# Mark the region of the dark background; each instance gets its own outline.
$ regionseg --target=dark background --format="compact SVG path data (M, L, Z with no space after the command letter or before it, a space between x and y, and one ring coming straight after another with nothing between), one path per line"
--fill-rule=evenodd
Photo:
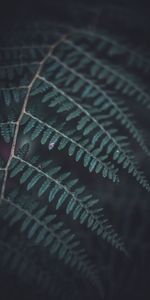
M82 4L85 6L92 5L90 6L94 7L94 5L114 5L125 6L132 10L141 12L141 14L146 14L144 15L150 16L150 2L147 0L113 0L70 0L72 1L66 0L21 0L11 0L13 1L7 0L2 0L0 6L0 16L9 22L10 18L19 18L20 16L31 15L45 15L49 15L52 7L56 7L57 12L62 13L62 9L66 10L69 5L76 4Z

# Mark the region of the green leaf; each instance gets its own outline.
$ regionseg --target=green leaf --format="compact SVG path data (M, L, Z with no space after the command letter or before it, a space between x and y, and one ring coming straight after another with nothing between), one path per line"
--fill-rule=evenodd
M68 193L65 191L64 191L59 198L58 202L57 200L56 210L57 210L61 207L68 196Z

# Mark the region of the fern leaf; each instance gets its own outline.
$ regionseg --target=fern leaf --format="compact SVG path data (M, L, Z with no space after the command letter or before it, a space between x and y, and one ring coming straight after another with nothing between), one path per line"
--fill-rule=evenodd
M140 172L137 168L133 162L133 158L131 158L128 154L126 150L124 150L124 144L121 142L117 142L116 137L111 136L111 132L106 129L105 128L106 125L97 121L86 109L84 109L82 105L76 103L76 102L73 98L67 97L69 101L73 102L75 104L74 105L78 106L85 116L82 120L81 122L81 126L78 127L78 130L82 129L88 119L96 125L98 130L108 137L109 141L108 145L107 143L107 147L108 147L110 143L115 145L114 146L114 151L118 153L118 159L120 155L124 154L125 159L124 161L123 168L127 168L129 173L133 174L133 170L135 175L137 181L140 182L141 185L148 190L150 189L149 187L149 183L147 182L146 178L143 177L143 173L141 177ZM93 83L87 79L79 73L69 67L64 63L61 62L58 57L54 56L51 59L52 64L58 63L60 66L60 68L64 68L68 70L69 73L72 72L77 76L75 77L80 77L83 82L89 83L94 87ZM43 77L40 77L43 81L48 83L49 85L49 81ZM114 160L117 161L117 157L113 156ZM63 75L64 85L65 87L65 78ZM127 165L126 162L130 162ZM54 75L53 73L53 77L54 79ZM129 171L132 170L132 172Z
M15 129L15 124L12 120L12 122L0 123L0 133L6 143L10 143L13 137Z
M104 169L108 169L108 174L110 174L109 178L113 180L113 181L117 181L119 179L116 175L117 170L115 169L113 165L112 165L108 167L108 164L103 161L103 157L98 158L92 151L88 151L88 149L78 142L76 140L76 132L75 130L74 136L69 137L69 134L67 134L54 127L34 116L30 113L26 112L26 116L28 116L25 121L27 124L31 117L31 119L36 120L35 126L37 125L37 129L36 131L36 126L32 132L42 132L40 131L43 130L43 134L41 139L41 143L47 142L48 138L50 137L49 143L56 142L57 146L59 150L63 150L66 146L69 146L68 150L68 154L70 155L74 155L77 162L81 156L81 151L82 153L82 158L84 155L84 160L88 158L88 162L84 165L89 168L90 166L90 162L93 158L96 163L95 167L101 165L102 168L98 171L100 172ZM39 137L36 134L35 138ZM80 157L78 154L80 150ZM26 126L24 130L26 131ZM82 144L83 142L81 138ZM90 171L94 171L94 169Z
M121 41L120 42L120 37L113 35L109 32L104 31L94 31L82 29L83 30L78 31L74 28L71 29L76 33L73 38L77 45L79 43L81 39L81 35L85 35L87 39L84 39L84 46L85 50L89 50L89 41L94 44L96 48L94 46L94 52L98 54L100 52L104 50L107 52L107 56L111 58L117 56L115 55L123 56L125 60L129 67L134 66L135 66L140 70L147 74L150 70L150 60L146 57L140 53L139 53L137 49L133 49L133 47L125 44ZM124 56L127 55L127 57Z
M75 57L78 61L78 65L77 70L85 72L83 68L85 66L87 69L87 65L92 63L92 68L99 65L98 75L99 73L102 76L103 71L101 71L101 67L102 68L107 71L103 74L103 76L107 78L107 82L111 83L111 84L116 82L117 75L119 77L120 77L121 86L123 86L123 93L127 92L135 94L137 92L134 89L136 85L134 82L132 84L131 77L132 76L126 76L128 75L123 76L121 71L121 75L109 67L104 65L101 61L92 56L89 52L84 51L80 46L76 46L72 41L68 40L64 42L66 43L73 48L73 50L69 48L69 57L67 54L67 61L66 61L69 65L70 66L70 56L71 56ZM122 107L119 107L117 103L113 102L113 98L110 98L105 91L102 91L102 93L105 97L103 99L103 103L107 98L108 104L111 108L113 106L115 109L115 114L117 119L121 119L122 124L126 125L126 127L131 133L133 137L137 140L144 150L145 152L149 154L149 151L148 151L142 136L141 134L132 122L132 120L128 117L127 113L124 112ZM86 56L87 60L82 67L82 61L83 61ZM67 52L66 48L63 49L65 56L65 51ZM77 50L79 53L79 57L77 57ZM94 86L98 89L97 85ZM109 78L109 73L111 74L112 73ZM117 81L117 84L119 84L119 81ZM91 66L90 68L89 66L89 72L90 70ZM127 85L124 84L127 82ZM129 77L130 79L126 79ZM150 98L147 96L148 99Z
M21 205L12 201L8 199L3 199L3 200L7 206L7 215L10 208L11 212L13 207L13 211L12 218L14 218L17 212L21 214L20 221L23 221L25 216L32 221L29 229L29 223L26 229L27 235L29 239L34 238L35 243L43 243L48 236L52 239L51 243L49 246L51 255L58 252L62 247L62 252L65 244L66 252L63 257L59 254L59 258L63 258L65 263L70 265L70 266L74 265L73 261L76 261L76 267L82 271L86 277L90 279L95 286L97 286L99 282L95 270L91 270L91 264L87 258L86 253L83 259L78 253L79 249L75 249L79 246L79 243L73 241L69 243L67 242L68 234L65 238L61 238L61 230L59 233L59 229L55 228L55 225L50 227L46 225L43 217L47 207L40 209L33 209L29 211L21 206ZM36 232L40 227L40 233L35 237ZM44 236L41 237L41 233L44 229ZM50 219L53 220L53 217ZM16 218L16 222L18 221ZM34 210L34 215L33 213Z
M67 214L72 212L74 221L78 218L80 222L81 213L86 212L88 216L88 220L92 220L90 224L94 225L94 224L98 222L98 226L95 233L99 235L99 230L101 227L101 232L105 232L105 226L103 226L103 221L106 219L102 216L100 208L100 214L95 213L95 205L97 202L92 196L88 197L84 195L84 187L74 188L74 192L71 188L72 188L74 184L78 184L76 180L73 180L73 185L66 184L61 181L60 177L57 179L35 166L31 163L26 161L20 157L14 156L17 163L14 168L11 169L10 177L14 177L16 173L24 171L26 175L26 169L31 169L35 172L32 175L32 179L27 186L27 190L32 189L37 183L37 179L35 182L35 178L41 179L43 182L39 189L38 194L40 198L43 194L46 188L48 191L48 199L49 203L50 203L56 200L56 209L58 209L67 201L66 212ZM125 249L120 239L117 236L116 243L116 247L125 252ZM59 197L57 200L56 196L59 192ZM81 218L81 223L83 223L83 218ZM86 223L90 229L89 223ZM38 229L35 224L35 230ZM105 173L104 176L108 176ZM80 196L78 195L80 190ZM92 203L91 200L95 200ZM109 232L107 232L107 233L109 237ZM103 171L106 172L106 170ZM23 173L22 176L23 178ZM110 241L111 243L111 238Z

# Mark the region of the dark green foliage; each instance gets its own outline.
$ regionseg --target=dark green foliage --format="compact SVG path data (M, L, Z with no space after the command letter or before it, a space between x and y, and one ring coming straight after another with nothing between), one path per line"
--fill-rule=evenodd
M70 264L72 266L76 265L77 269L82 271L88 277L94 282L94 276L96 285L96 277L94 273L92 265L89 265L89 261L88 261L83 249L78 249L79 243L78 241L74 241L74 235L71 234L69 229L64 229L62 222L52 223L55 219L57 215L52 215L44 216L46 213L47 207L45 206L39 209L38 207L38 203L34 203L29 209L24 208L17 203L13 203L9 200L4 200L7 206L5 207L6 213L3 212L3 219L8 221L9 226L13 225L19 221L22 223L20 228L21 232L27 232L27 236L29 239L33 239L36 245L41 244L45 247L48 247L50 254L57 254L58 258L64 260L66 264Z
M10 166L10 177L14 177L20 173L22 174L20 178L20 183L27 183L27 191L34 189L39 182L39 187L37 193L37 197L41 197L47 192L47 198L49 203L56 201L56 210L60 209L62 205L66 204L66 209L65 207L66 214L72 214L74 220L79 219L80 224L86 223L88 228L95 232L98 236L100 235L114 246L125 252L126 252L123 243L114 231L111 225L109 225L103 214L103 209L98 206L99 200L94 198L92 195L85 193L86 188L78 183L78 179L71 178L71 172L62 173L60 167L53 164L51 160L45 161L41 163L43 169L37 167L38 163L34 164L35 158L28 162L19 156L15 156L15 160L13 160Z
M135 149L150 156L149 144L136 115L136 107L141 106L145 114L149 113L150 103L147 84L147 78L150 74L150 60L131 46L123 42L120 37L104 30L92 30L86 27L80 28L66 24L61 25L46 22L39 24L31 24L32 31L28 28L23 29L24 36L20 37L20 30L18 30L18 37L4 43L0 49L0 57L3 62L0 68L0 148L0 190L1 202L0 222L7 225L7 230L1 230L0 252L3 258L0 263L3 268L7 268L23 277L28 277L28 281L35 280L40 288L47 292L51 278L50 273L29 258L33 255L29 248L37 247L38 251L45 251L47 257L51 256L61 261L84 278L89 279L101 298L105 297L105 285L100 276L102 271L95 264L87 250L83 248L78 231L85 230L89 236L108 249L110 243L113 251L119 250L126 260L129 256L128 248L115 230L115 217L109 221L106 216L108 211L103 209L103 195L101 191L102 183L113 186L123 182L123 174L131 179L136 179L138 186L149 192L150 186L145 174L140 168L140 161L135 153ZM98 193L91 189L82 177L82 171L89 178L94 178ZM23 238L20 241L16 234L7 240L10 230ZM142 77L146 78L144 83Z

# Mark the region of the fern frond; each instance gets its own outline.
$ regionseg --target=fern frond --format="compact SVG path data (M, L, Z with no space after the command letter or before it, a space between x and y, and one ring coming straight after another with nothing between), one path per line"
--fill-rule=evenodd
M101 152L98 148L94 149L90 149L87 144L88 144L88 140L86 139L83 140L82 138L78 139L78 136L76 130L63 130L49 124L28 112L25 113L26 118L23 119L22 122L25 126L24 133L28 133L32 131L31 139L33 140L39 137L41 133L41 144L44 145L48 140L49 144L54 142L58 150L62 150L67 147L69 156L74 155L77 162L82 158L84 166L88 168L90 172L94 171L97 173L102 173L102 177L107 177L115 182L119 180L116 174L117 169L115 169L113 164L110 164L104 161L108 157L105 155L99 157L100 152Z
M54 296L56 300L59 296L62 299L66 299L67 296L70 295L71 299L75 299L80 295L76 288L76 284L72 278L64 278L64 269L54 258L54 256L51 257L48 252L43 252L44 256L40 254L40 264L39 262L39 258L35 256L37 246L34 245L34 243L23 239L20 240L17 235L13 235L9 236L8 230L6 226L0 230L0 273L8 274L17 276L19 283L24 284L28 287L35 288L36 290L36 294L41 294L46 293L50 298ZM7 208L6 205L1 207L1 211ZM68 289L68 284L69 282L70 289ZM46 260L46 266L44 265Z
M74 68L84 74L85 78L88 70L88 77L89 75L93 78L94 82L96 78L106 79L106 83L112 84L116 83L118 87L123 87L123 93L129 93L134 94L134 86L138 87L137 84L131 82L131 76L124 76L122 70L118 73L111 68L109 63L109 66L105 66L100 60L96 58L90 53L83 50L80 46L76 46L71 40L67 40L63 43L72 47L65 47L59 51L59 58L61 57L63 62L66 61L69 66L72 65L72 57L73 59L73 65L75 64ZM145 143L142 135L138 129L135 125L130 116L130 113L126 106L121 104L121 105L117 103L117 96L115 100L107 94L107 92L101 88L101 95L103 96L98 95L98 99L93 103L98 102L102 105L105 105L107 109L111 109L111 114L125 126L147 154L150 155L150 152ZM81 95L81 97L85 98L88 96L91 100L92 94L92 85L91 88L86 90L88 91ZM120 76L120 81L116 79ZM109 102L106 105L106 99ZM94 87L98 89L97 85ZM150 99L148 95L149 101ZM126 86L125 81L127 84ZM133 89L132 87L133 84ZM100 109L100 104L99 107Z
M150 55L145 51L148 44L141 30L139 35L131 30L126 40L125 36L131 26L131 15L127 10L122 23L123 14L122 7L117 10L108 4L100 5L98 11L96 7L69 4L67 10L59 3L65 12L65 24L43 20L23 22L1 33L0 62L0 216L0 254L1 278L13 274L27 280L36 291L42 293L42 299L49 297L53 299L103 298L108 298L119 293L120 281L125 278L120 268L117 277L112 276L116 260L116 249L122 252L119 261L129 256L125 246L127 242L131 254L137 236L132 240L136 222L142 215L137 213L133 224L128 221L135 207L134 196L138 202L143 194L140 185L150 192L150 184L138 165L138 159L144 166L149 162L143 157L142 149L150 157L149 142L145 140L148 122L148 109L150 109L150 98L148 92L148 78L150 71ZM123 228L125 244L113 226L112 222ZM104 209L109 205L108 214L110 214L111 222L107 219ZM145 133L141 131L136 119L143 122L140 127L145 126ZM86 245L85 250L76 237L76 233ZM58 0L52 6L52 15L57 8ZM130 180L130 173L138 183L135 190L135 180ZM144 23L142 18L138 16L136 22ZM109 31L108 23L112 24L109 32L103 31L103 27ZM87 278L93 285L86 286ZM113 278L110 291L106 288L110 287L111 277ZM118 211L124 212L120 219ZM133 266L129 262L128 266L131 271ZM117 35L117 31L121 31L121 36ZM126 260L119 265L123 267ZM78 292L73 293L73 287ZM144 205L142 213L146 210ZM134 192L128 193L133 188ZM123 224L126 219L128 224ZM112 35L115 29L116 35ZM96 268L92 261L96 262Z
M18 63L24 63L22 64L33 62L33 60L40 61L46 54L49 48L49 45L42 45L38 44L40 45L34 45L28 46L30 45L24 46L26 45L20 46L8 46L0 47L0 55L2 62L5 62L5 66L7 62L7 65L11 63L12 62L17 64Z
M145 56L145 53L143 53L134 47L134 48L130 45L128 41L124 41L122 37L119 37L109 32L97 30L84 29L78 30L75 28L70 27L72 28L70 29L77 35L72 38L74 39L76 44L80 44L81 40L82 39L82 45L86 51L90 49L89 39L91 43L94 43L94 47L92 48L94 53L97 54L102 53L100 52L105 51L110 58L114 57L118 55L121 56L123 55L125 63L130 67L135 66L140 70L147 74L150 70L150 61L149 57ZM82 38L83 36L87 38L81 39Z
M68 49L63 49L65 53L65 50L69 53L65 59L62 51L63 59L69 63L69 61L73 56L74 58L74 62L75 64L77 59L78 63L76 66L78 70L84 70L84 67L88 64L92 64L91 68L89 68L90 74L91 75L96 75L96 78L97 82L102 79L103 80L105 79L106 84L110 85L110 84L114 86L115 89L120 91L124 94L131 96L133 95L136 100L143 104L148 108L150 108L150 99L149 95L145 92L143 88L136 84L139 82L130 74L126 74L123 70L119 70L115 69L109 62L109 65L103 62L102 60L95 58L95 56L89 52L83 50L81 46L76 46L72 41L68 40L65 43L69 45ZM74 48L76 54L77 55L74 55L73 50ZM78 57L77 54L77 50L78 52ZM137 82L134 81L136 80Z
M40 183L40 186L38 190L38 197L44 196L44 193L48 192L48 195L47 195L49 203L56 201L56 210L60 209L66 202L66 214L72 213L73 217L73 220L79 219L80 224L86 223L87 227L91 230L95 232L98 236L100 235L109 242L115 247L126 253L126 251L122 241L115 232L111 225L109 225L107 220L102 213L103 209L98 207L99 199L94 199L92 195L88 195L84 193L85 187L77 184L78 180L74 179L71 179L70 174L60 173L59 175L60 170L56 165L54 168L49 160L49 166L48 170L42 169L36 166L32 162L29 162L19 156L15 156L13 162L12 160L10 177L13 177L21 173L20 183L24 183L27 182L27 190L30 190ZM67 183L65 181L67 176Z
M138 182L145 188L148 190L150 190L149 184L143 174L143 173L138 170L136 165L133 160L133 155L129 155L128 150L124 150L124 142L118 138L113 136L114 132L116 133L116 131L113 127L109 130L107 129L90 114L82 105L77 103L72 97L68 97L66 93L65 94L66 98L79 108L81 112L86 116L82 118L77 128L78 130L85 129L85 125L89 127L89 122L93 123L92 131L97 127L98 133L98 139L101 144L102 149L106 142L106 153L112 154L114 160L127 169L129 173L133 174ZM44 83L49 83L47 77L53 78L54 83L59 84L61 79L61 86L63 82L63 89L67 88L67 79L70 74L74 75L73 81L74 79L77 86L77 93L80 89L82 85L82 89L83 88L88 85L99 90L101 89L96 86L93 82L86 78L81 74L74 70L64 63L56 56L52 55L50 59L47 62L48 66L44 71L45 76L40 77L38 78L43 79ZM60 78L56 77L61 73L61 77ZM111 123L108 124L111 125ZM73 86L72 89L73 91ZM88 121L88 126L87 124ZM87 132L88 134L88 129Z
M81 95L81 99L85 99L88 104L89 99L94 101L89 109L91 117L93 112L92 106L94 102L94 106L98 108L97 112L96 119L100 118L99 115L102 111L109 110L110 116L116 118L132 135L143 149L148 156L150 155L150 152L146 145L142 134L135 124L134 120L131 119L132 115L130 113L128 109L123 101L118 102L113 99L115 97L111 97L106 94L106 98L103 91L101 96L99 93L96 95L93 90L91 86L87 86ZM48 102L48 107L54 107L59 105L59 109L57 109L57 113L63 113L68 111L68 116L66 117L66 121L72 120L82 115L82 110L81 105L77 102L70 96L66 94L66 92L61 89L52 82L47 80L42 77L38 77L42 80L44 80L44 85L46 90L46 82L47 84L47 93L42 100L43 103ZM38 93L38 91L42 92L42 84L39 84L39 89L33 91L32 94L33 95ZM94 130L96 128L96 124L90 124L89 132ZM84 135L88 134L88 129L85 128ZM51 94L49 94L48 85L51 87ZM77 89L80 89L78 82L77 83ZM73 105L69 104L68 100L73 103ZM84 102L83 107L84 111L83 112L87 114L84 108ZM94 118L96 111L94 109ZM77 108L73 109L75 105ZM98 96L96 98L95 100L95 96ZM52 101L52 96L54 98ZM108 101L106 104L106 99ZM80 127L78 125L77 129ZM94 141L94 136L92 141ZM109 125L111 125L111 121ZM73 79L74 81L74 76ZM81 83L82 85L82 80Z
M13 122L6 122L0 123L0 133L6 143L10 143L10 142L12 139L14 135L15 127L16 123L12 121Z
M12 65L4 66L0 68L0 79L3 80L9 80L9 83L16 79L17 76L23 76L27 78L27 77L32 78L36 72L38 68L39 64L38 62L34 62L36 63L31 63L31 66L29 63L21 64L16 64ZM29 80L28 81L29 83Z
M39 209L37 202L28 210L17 203L13 202L9 199L4 199L3 197L3 201L7 206L6 214L3 217L4 220L8 220L9 225L11 226L19 221L21 222L20 229L22 232L26 232L28 239L34 239L35 244L41 244L45 247L49 247L51 255L56 254L59 259L63 259L65 263L70 265L71 267L75 266L79 270L95 285L96 285L100 292L102 292L102 288L96 274L94 266L90 263L84 250L78 248L79 242L74 240L74 235L70 235L70 230L63 229L63 224L62 222L51 224L55 217L54 215L48 215L44 217L47 207L47 205Z
M128 40L121 36L108 31L108 29L104 28L100 29L95 27L92 29L88 27L82 28L77 28L68 24L61 24L61 26L57 23L52 22L51 25L54 29L49 28L49 24L46 24L46 28L44 28L44 32L45 36L49 34L51 29L58 30L63 29L71 34L71 38L75 43L77 45L82 45L83 49L88 51L92 48L92 53L95 53L95 55L100 55L104 51L108 58L112 59L112 57L123 56L124 62L128 67L135 67L147 75L150 71L150 59L148 54L142 49L137 48L137 47L132 45L131 41ZM35 30L35 34L42 34L43 31L39 28ZM38 45L39 49L47 47L46 43L45 45ZM8 48L1 47L0 49L4 50ZM26 46L24 48L28 50L29 46ZM19 48L18 46L13 48ZM90 8L90 12L91 10L93 8Z
M3 99L5 104L7 105L5 106L9 106L13 103L16 104L21 103L24 99L26 95L26 88L24 87L19 87L17 88L10 88L9 90L9 88L0 89L0 95L1 99Z

